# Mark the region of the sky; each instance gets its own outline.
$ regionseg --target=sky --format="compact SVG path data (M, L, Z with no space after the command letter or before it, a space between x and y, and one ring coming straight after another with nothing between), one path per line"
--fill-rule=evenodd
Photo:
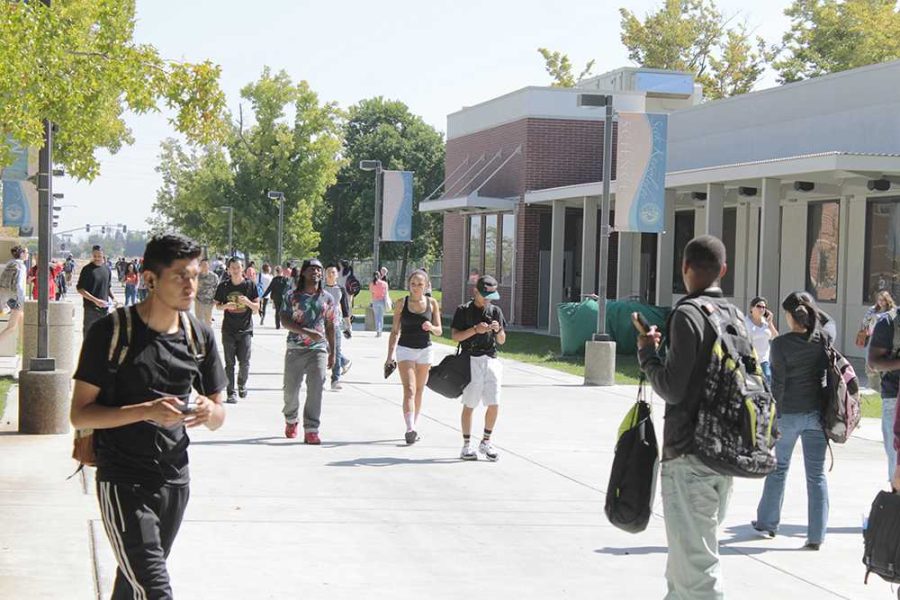
M136 42L154 44L165 59L191 61L211 60L222 67L221 83L231 112L237 115L240 88L258 78L265 66L286 71L295 81L307 80L323 101L336 101L342 108L376 95L403 101L428 123L444 133L449 113L529 85L549 85L537 47L563 51L570 56L578 72L589 59L596 59L595 74L631 65L619 37L620 5L641 16L656 9L663 0L623 0L616 2L577 0L384 0L380 3L356 1L265 0L253 3L234 0L137 0ZM156 171L160 141L175 134L164 113L125 117L136 141L113 156L100 151L101 173L91 184L65 177L55 180L54 191L64 193L59 231L100 224L125 224L132 230L145 229L161 180ZM717 0L718 8L735 22L742 22L770 43L778 42L789 23L783 12L790 0ZM767 73L756 89L775 86L774 74Z

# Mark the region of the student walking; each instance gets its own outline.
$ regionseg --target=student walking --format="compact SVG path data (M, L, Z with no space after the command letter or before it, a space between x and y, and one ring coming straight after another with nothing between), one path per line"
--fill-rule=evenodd
M198 276L198 287L194 305L194 313L200 320L208 325L212 324L212 314L215 303L215 296L219 283L219 277L210 270L210 263L207 258L203 258L200 262L200 272Z
M369 286L369 290L371 294L375 324L376 337L381 337L383 326L383 322L385 311L387 307L389 290L386 282L383 280L379 271L373 272L373 279Z
M125 281L125 306L130 306L137 303L137 296L138 274L135 265L132 263L127 263L126 270L124 281Z
M869 341L873 334L875 326L879 319L887 313L892 311L896 311L896 305L889 291L885 290L881 290L875 294L874 304L868 308L862 320L855 342L856 346L860 348L868 347ZM876 392L880 392L880 376L879 372L871 368L867 363L865 366L867 377L867 386Z
M351 368L352 361L344 355L341 331L344 318L350 315L349 296L338 282L338 268L334 265L329 265L325 271L325 281L324 288L332 297L341 310L335 310L335 360L331 372L331 391L338 391L342 389L340 382L341 377Z
M638 336L638 356L641 367L656 392L666 401L661 472L661 487L668 545L666 575L668 590L665 600L721 600L725 598L718 546L718 528L724 519L732 491L732 477L721 474L707 466L694 453L693 442L698 412L716 333L712 325L696 307L685 301L700 297L721 310L731 311L733 307L724 299L719 283L727 270L725 247L717 237L706 235L693 238L685 247L681 274L689 295L676 305L669 318L668 349L663 360L658 351L662 336L655 325L648 334Z
M431 336L442 336L441 318L439 306L435 300L424 295L429 276L423 271L416 270L411 273L407 281L409 295L396 304L393 317L393 323L388 343L386 366L396 361L403 388L403 415L406 427L405 440L408 446L420 440L417 431L417 420L421 411L423 394L433 360Z
M772 372L773 381L772 390L778 410L777 428L781 435L775 445L777 469L766 477L763 493L758 506L756 520L751 524L763 537L774 538L779 527L786 480L794 448L799 437L802 444L808 496L808 529L805 549L818 550L824 541L827 525L829 506L827 483L824 469L827 441L822 426L821 382L827 359L825 347L833 341L819 325L818 312L814 306L802 299L799 293L795 292L787 296L782 304L790 331L773 339L771 346Z
M876 323L868 345L867 363L870 368L880 373L882 404L882 425L883 441L888 464L888 480L900 481L895 475L898 457L894 444L893 425L895 419L898 393L900 386L900 347L896 346L894 340L899 338L896 329L900 327L898 310L887 311Z
M500 458L491 440L498 416L502 381L502 365L497 356L498 347L506 342L506 323L502 310L491 302L500 298L497 288L498 282L490 275L483 275L476 280L471 301L457 307L451 323L451 338L461 346L461 351L469 356L471 376L470 381L464 390L461 400L463 407L461 417L463 445L460 455L461 460L478 460L478 455L471 445L472 416L475 408L482 403L486 408L483 436L477 450L490 461L496 461Z
M275 326L276 330L281 328L281 311L285 296L290 286L290 278L284 275L281 265L274 268L274 275L270 283L263 293L263 298L267 298L271 295L272 302L274 306L274 310Z
M107 265L101 246L95 245L92 249L92 261L83 267L80 273L76 288L78 292L83 298L84 313L83 318L83 338L85 338L91 326L97 321L105 316L108 312L111 301L116 302L111 289L111 272Z
M253 331L252 315L259 311L259 303L257 295L257 285L244 277L242 263L239 258L231 258L228 265L228 277L218 285L215 295L216 306L224 311L222 327L222 340L225 362L225 370L228 381L226 403L237 403L235 392L235 378L234 374L235 362L239 364L237 387L237 394L241 399L246 398Z
M770 362L770 341L779 334L774 324L774 314L768 309L767 300L763 297L754 297L750 304L750 312L745 318L745 324L749 336L755 350L766 381L771 388L772 378Z
M284 369L284 397L285 437L296 438L298 433L299 409L299 390L305 378L307 391L303 414L304 440L306 444L317 445L321 443L319 432L323 391L328 372L335 365L335 320L338 309L332 296L323 289L322 280L323 270L322 263L317 259L309 259L304 261L299 271L295 276L282 309L282 322L289 331Z
M258 291L260 295L261 308L260 309L260 325L264 324L265 317L269 298L265 297L264 291L268 289L273 279L270 265L268 263L264 263L261 268L261 271L259 275L259 282Z
M103 524L118 566L112 595L113 600L149 599L166 600L174 598L166 563L187 506L189 494L188 443L187 429L203 425L212 431L222 426L226 414L221 403L225 381L212 330L187 314L196 290L200 245L177 234L152 238L146 248L145 265L151 291L148 301L118 310L118 314L101 319L86 334L76 372L70 419L77 429L93 429L96 458L96 490ZM127 348L121 344L114 318L126 329ZM110 351L116 352L122 360L116 369L110 368ZM197 395L191 398L192 387Z
M11 258L6 264L0 277L0 307L4 312L9 311L10 315L7 325L0 333L0 342L16 332L23 322L26 295L27 268L25 263L28 259L29 253L27 248L17 244L11 250Z

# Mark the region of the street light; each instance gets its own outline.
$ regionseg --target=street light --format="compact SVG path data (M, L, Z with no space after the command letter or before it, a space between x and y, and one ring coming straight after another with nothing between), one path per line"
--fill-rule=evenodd
M375 190L374 213L373 260L373 271L379 270L380 238L380 223L382 208L382 189L381 180L383 171L381 160L362 160L359 164L360 169L366 171L375 171Z
M279 213L277 239L277 265L282 265L283 243L283 232L284 210L284 193L279 191L268 191L267 196L270 199L275 199L279 200Z
M228 240L229 258L234 256L233 237L233 206L225 206L217 208L220 211L228 211Z
M609 214L611 201L610 194L610 186L612 159L612 135L614 111L613 110L613 95L584 93L577 96L577 105L581 107L605 107L603 158L602 168L603 172L599 260L598 303L598 313L597 330L593 337L593 341L611 341L610 335L606 331L606 307L610 226Z

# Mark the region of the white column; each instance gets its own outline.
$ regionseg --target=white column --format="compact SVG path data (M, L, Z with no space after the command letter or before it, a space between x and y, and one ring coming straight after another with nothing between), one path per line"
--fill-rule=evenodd
M585 196L583 200L582 254L581 261L581 294L588 294L596 293L596 278L597 266L596 262L598 234L597 224L598 220L598 196Z
M617 289L616 294L616 298L625 298L633 293L633 263L637 258L634 253L634 238L640 235L636 233L620 231L618 234L618 252L616 282Z
M723 234L723 214L725 195L725 188L723 184L715 184L711 183L707 185L707 194L705 224L705 233L721 239Z
M673 273L675 230L675 212L677 196L676 190L667 190L665 192L665 217L664 232L658 236L656 291L656 306L672 306Z
M549 333L556 336L559 332L559 327L557 311L557 305L562 301L563 289L564 247L565 223L565 204L563 200L553 200L552 205L550 275L549 306Z
M840 250L838 299L841 307L839 318L842 326L839 330L839 340L843 340L843 345L838 347L846 355L862 358L866 351L855 346L855 334L871 298L864 297L867 291L863 264L866 248L866 204L868 192L864 181L860 182L852 180L844 183L841 201L840 224Z
M759 262L759 272L756 295L761 295L774 304L780 303L779 284L781 257L780 207L781 199L781 183L779 179L765 178L762 182L760 193L761 211ZM802 261L804 257L797 257Z
M747 273L750 267L748 248L750 203L748 198L739 198L736 213L735 250L733 255L727 257L728 268L734 275L734 301L741 309L746 311L748 302Z

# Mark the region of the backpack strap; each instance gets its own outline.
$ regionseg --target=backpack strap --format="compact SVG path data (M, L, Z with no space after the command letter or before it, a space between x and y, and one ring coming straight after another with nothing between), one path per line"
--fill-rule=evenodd
M206 341L205 336L198 322L194 322L195 317L187 311L180 311L180 317L181 323L184 330L187 344L192 356L198 363L202 363L205 358Z
M123 307L115 310L112 315L113 323L113 331L110 341L108 356L107 358L111 373L115 373L124 361L127 354L132 337L133 327L133 316L131 307Z

